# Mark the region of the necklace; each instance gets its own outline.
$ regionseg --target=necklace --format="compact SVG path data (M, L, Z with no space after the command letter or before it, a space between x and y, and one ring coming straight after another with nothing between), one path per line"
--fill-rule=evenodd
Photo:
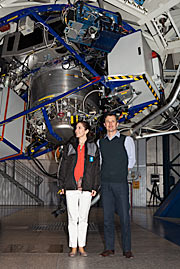
M82 149L82 148L84 145L84 143L79 143L80 149L81 151Z

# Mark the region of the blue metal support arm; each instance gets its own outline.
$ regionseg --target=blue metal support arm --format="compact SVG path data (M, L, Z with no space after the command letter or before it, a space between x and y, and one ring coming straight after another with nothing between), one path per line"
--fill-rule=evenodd
M85 66L95 77L99 77L99 74L88 64L86 62L79 54L64 41L50 26L36 13L34 12L32 12L32 14L34 17L35 18L40 22L46 27L47 27L48 31L62 44L74 57L75 55L75 58ZM106 81L101 81L102 84L106 87L107 87L106 83L104 82Z
M45 106L44 108L43 106L42 110L45 122L46 122L46 125L51 135L57 140L61 142L62 140L62 138L57 135L53 130L47 114Z
M32 156L34 157L32 158L35 158L47 153L52 151L54 149L50 148L45 149L44 151L38 152ZM30 157L29 159L31 159Z
M133 107L128 109L128 113L129 113L127 117L125 119L124 117L119 120L119 123L124 121L127 120L128 120L134 117L137 112L137 114L143 112L143 110L144 110L148 107L153 105L154 104L156 105L157 104L157 100L152 100L154 101L148 101L150 102L143 103L139 105L137 105Z
M33 149L33 154L39 151L39 150L47 145L48 145L48 141L47 141L42 144L34 148Z
M0 122L0 126L1 126L19 118L23 117L25 115L35 112L35 111L40 109L45 106L57 101L72 94L80 91L92 85L102 81L103 79L104 81L104 77L98 77L91 81L73 89L68 91L68 92L62 94L55 97L40 104L36 106L31 108L31 109L24 111L21 112L13 116L8 118L5 120Z
M129 108L129 113L132 114L139 112L139 110L143 109L144 108L149 106L150 105L154 105L152 104L157 103L157 100L151 100L153 101L149 101L138 105L132 106L134 107Z
M0 158L0 162L3 162L7 160L16 160L20 159L27 160L31 160L32 158L31 156L26 156L28 155L20 154L22 155L11 157L9 155L9 158L1 160ZM41 151L34 154L33 153L33 158L39 157L40 156L47 153L52 151L54 149L50 148L48 148L46 149Z
M3 140L2 141L7 145L18 153L20 153L20 152L19 148L18 148L8 141L7 139L3 138Z
M61 4L62 5L57 4L53 4L51 5L44 5L33 7L31 7L19 10L12 13L0 19L0 27L1 27L8 24L8 23L16 21L20 19L29 15L31 15L32 12L38 12L36 13L43 12L58 11L62 11L64 8L68 6L69 5Z
M88 64L87 64L85 60L62 39L38 14L39 13L57 11L61 11L65 8L70 6L69 5L61 4L62 5L57 4L54 4L50 5L45 5L27 8L14 12L0 19L0 27L14 21L16 21L24 17L32 15L35 19L44 24L52 35L63 45L68 49L71 54L75 56L75 58L89 70L95 77L99 76L97 72ZM101 82L106 88L109 87L112 91L114 87L111 85L106 83L106 81L101 81ZM125 25L128 30L135 31L131 26L124 22ZM101 12L106 10L104 10L96 7L95 8ZM114 15L116 13L110 12Z

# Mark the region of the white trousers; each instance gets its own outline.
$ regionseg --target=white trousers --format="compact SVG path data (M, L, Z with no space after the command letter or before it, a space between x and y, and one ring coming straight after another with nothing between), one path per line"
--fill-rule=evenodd
M66 190L67 211L68 215L68 221L69 241L69 247L77 248L76 247L78 246L83 248L86 244L86 238L88 223L88 216L91 203L91 192L87 191L72 190L68 190L67 192Z

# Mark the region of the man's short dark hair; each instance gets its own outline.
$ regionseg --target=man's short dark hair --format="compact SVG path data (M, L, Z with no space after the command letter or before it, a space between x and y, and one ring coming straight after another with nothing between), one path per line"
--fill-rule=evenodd
M104 121L105 123L105 119L109 116L113 116L117 119L115 120L118 121L116 114L112 112L109 112L105 114L104 117Z

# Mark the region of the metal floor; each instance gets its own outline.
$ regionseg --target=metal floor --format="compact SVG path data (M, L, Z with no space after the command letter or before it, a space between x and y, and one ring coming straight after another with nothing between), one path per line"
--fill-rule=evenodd
M90 228L88 234L87 245L86 249L89 254L87 258L78 256L74 258L68 258L69 249L67 239L67 219L66 214L64 214L55 219L51 212L54 209L43 207L30 207L26 208L22 207L0 207L1 218L0 225L0 268L3 269L58 269L62 268L69 269L105 268L150 269L175 269L180 267L180 247L177 242L173 244L173 237L178 238L180 243L180 226L179 220L175 220L176 229L171 230L172 221L170 220L168 228L162 225L161 221L152 219L153 209L147 208L134 208L132 211L132 250L134 254L134 259L127 259L122 256L122 252L120 240L120 231L118 227L119 221L116 215L116 244L115 248L116 252L115 256L103 258L97 255L104 250L103 240L103 220L101 208L92 208L90 214ZM167 241L166 238L168 233L165 229L169 230L170 235Z

